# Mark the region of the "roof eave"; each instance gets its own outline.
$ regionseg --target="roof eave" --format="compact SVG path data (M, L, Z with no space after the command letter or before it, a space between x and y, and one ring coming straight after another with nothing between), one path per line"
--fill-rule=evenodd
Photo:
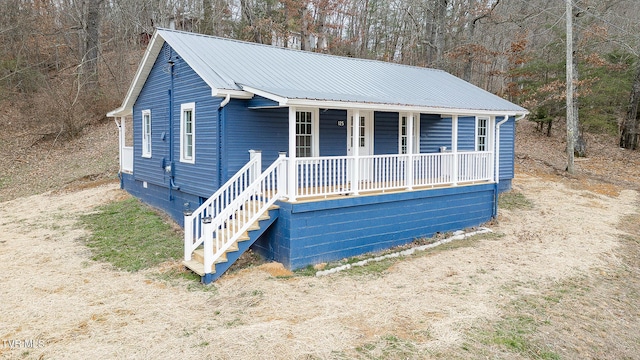
M217 97L226 97L228 94L231 98L242 99L252 99L255 93L241 90L224 89L220 89L212 88L212 96Z
M106 114L107 117L120 117L124 116L131 115L132 111L132 109L126 109L122 106L118 108L111 111Z
M357 109L396 112L411 112L456 115L489 115L524 116L529 111L501 110L462 109L411 105L360 102L353 102L329 100L301 99L287 98L269 92L241 84L243 90L266 98L277 102L281 107L285 106L310 107L340 109Z
M288 106L311 107L342 109L356 109L380 111L393 112L407 112L436 114L465 116L488 115L518 116L524 113L513 110L495 110L469 109L438 107L396 104L371 103L361 102L348 102L320 100L298 99L288 99L282 104Z

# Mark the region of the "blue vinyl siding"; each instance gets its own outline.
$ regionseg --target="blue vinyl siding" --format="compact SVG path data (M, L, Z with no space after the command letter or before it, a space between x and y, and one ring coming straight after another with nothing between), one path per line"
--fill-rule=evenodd
M452 144L451 140L452 134L452 120L450 117L446 118L442 118L432 115L421 115L421 120L420 131L421 135L420 142L420 149L422 153L430 153L439 152L440 147L446 146L448 151L452 149ZM475 117L458 117L458 151L475 151Z
M163 160L169 157L169 142L168 138L169 116L169 92L171 80L170 75L163 71L166 63L163 57L159 55L133 108L134 170L135 179L146 181L156 185L169 186L169 177L163 170ZM142 158L142 110L151 110L151 119L152 123L151 136L152 158ZM163 138L163 133L168 136Z
M512 179L514 176L514 167L515 153L514 149L515 139L515 118L511 117L507 122L501 125L500 130L500 170L499 174L501 183L503 180Z
M262 109L246 109L248 101L238 100L233 100L223 108L224 115L223 166L223 183L249 161L249 150L261 150L263 167L265 170L278 156L279 152L288 150L288 108Z
M218 107L222 99L211 97L211 88L179 57L175 57L169 46L165 43L133 108L134 136L134 169L135 179L158 185L169 187L170 181L170 173L164 171L163 165L173 164L174 185L182 191L204 197L210 196L218 187L217 170ZM180 163L180 104L195 101L195 164ZM152 116L152 158L148 159L141 158L141 112L145 109L150 109ZM165 55L171 53L174 63L173 89L169 64ZM173 90L173 107L171 120L169 114L170 90ZM171 153L169 147L171 133L173 145Z
M458 151L475 151L475 117L458 117Z
M218 168L217 160L218 148L218 108L223 98L211 97L211 88L179 57L174 66L174 102L173 125L174 143L175 184L184 192L195 194L204 197L210 196L219 187L217 174ZM195 102L195 164L183 163L179 162L180 152L180 104Z
M319 130L320 134L319 143L319 148L320 156L345 156L347 152L347 114L346 110L330 110L325 111L320 109L320 117ZM338 126L338 121L344 121L344 126Z
M250 108L253 107L279 107L278 103L272 100L263 97L258 95L254 95L251 99L246 102L246 106Z
M321 262L337 260L408 243L418 238L432 236L438 232L445 232L479 225L489 220L493 215L494 185L488 184L472 186L404 193L352 198L297 204L281 203L279 218L274 224L254 246L258 252L283 263L288 267L294 269Z
M451 135L452 137L451 128L451 118L442 118L438 115L430 115L422 114L420 118L420 153L434 153L439 152L439 147L446 146L448 150L451 150Z
M288 108L264 109L246 109L246 101L233 100L224 108L225 124L223 157L226 161L228 169L225 179L231 176L249 161L248 149L262 150L263 169L267 167L277 158L279 152L288 152ZM319 116L319 148L320 156L346 156L347 132L346 125L341 127L337 124L340 119L346 122L346 110L321 110Z
M398 154L398 124L399 114L391 112L374 112L374 155L393 154Z

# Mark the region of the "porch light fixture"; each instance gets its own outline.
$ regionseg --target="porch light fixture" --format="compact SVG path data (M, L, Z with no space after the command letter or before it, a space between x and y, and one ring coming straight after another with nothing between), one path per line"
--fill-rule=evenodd
M193 210L190 209L190 204L189 202L185 202L184 204L184 208L183 212L184 216L191 216L193 214Z

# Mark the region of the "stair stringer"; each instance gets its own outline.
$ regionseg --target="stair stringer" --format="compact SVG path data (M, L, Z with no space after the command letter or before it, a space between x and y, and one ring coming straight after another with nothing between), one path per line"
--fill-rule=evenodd
M279 213L279 208L268 210L269 219L258 220L259 229L257 229L246 231L249 238L248 240L240 241L237 242L238 250L231 251L227 251L226 254L227 261L223 262L219 262L215 264L215 273L208 273L201 276L201 282L204 284L208 284L216 280L222 276L244 252L250 248L255 242L275 221L278 217Z

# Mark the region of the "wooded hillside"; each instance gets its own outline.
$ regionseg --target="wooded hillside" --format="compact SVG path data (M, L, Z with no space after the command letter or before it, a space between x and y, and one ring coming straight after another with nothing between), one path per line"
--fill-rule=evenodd
M0 4L0 101L12 108L21 127L31 129L47 137L64 139L76 136L86 124L104 119L107 111L119 106L154 28L165 27L331 54L367 58L442 69L528 108L532 112L528 119L538 121L540 130L549 131L565 118L565 3L557 0L170 0L5 0ZM631 149L638 148L638 103L640 99L640 19L640 3L636 0L581 0L573 2L574 48L577 79L576 88L580 131L614 133L622 146Z

